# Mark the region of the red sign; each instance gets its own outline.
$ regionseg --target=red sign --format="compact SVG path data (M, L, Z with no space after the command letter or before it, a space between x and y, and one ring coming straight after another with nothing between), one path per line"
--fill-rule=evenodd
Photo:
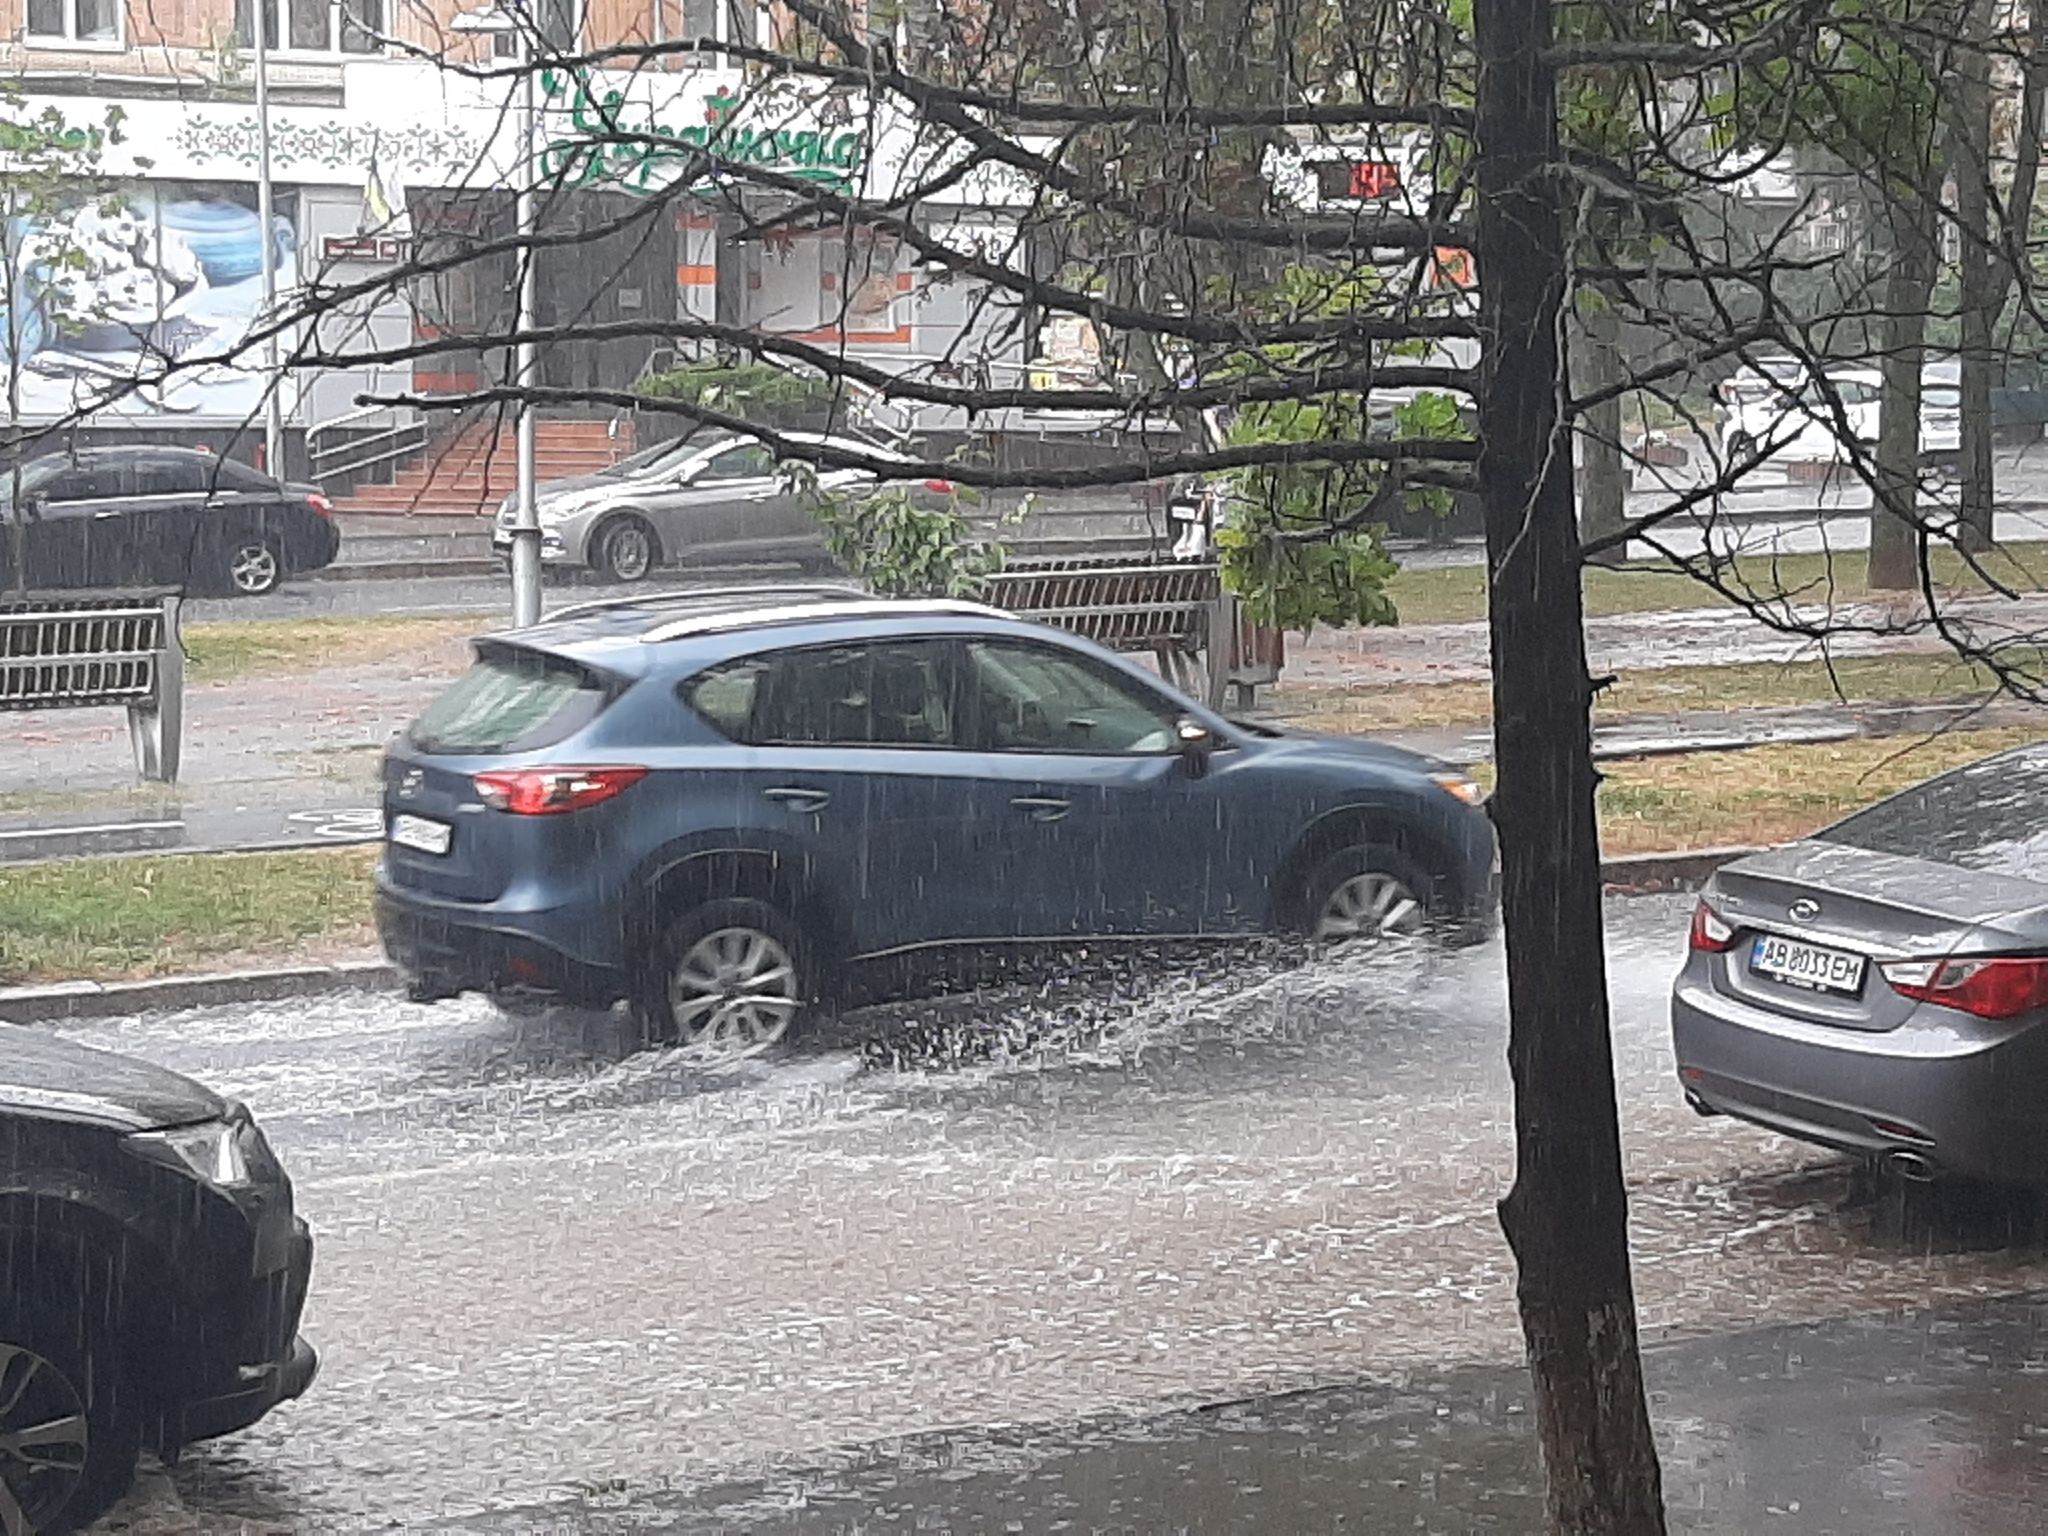
M1399 191L1402 185L1399 167L1387 162L1355 162L1350 165L1349 195L1356 198L1383 199Z
M1313 166L1321 196L1327 200L1384 200L1399 192L1403 186L1399 168L1392 163L1377 161L1332 160L1317 161Z

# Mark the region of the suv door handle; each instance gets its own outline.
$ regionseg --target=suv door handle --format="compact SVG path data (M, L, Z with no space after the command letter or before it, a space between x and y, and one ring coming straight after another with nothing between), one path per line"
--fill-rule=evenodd
M764 790L764 797L800 814L814 813L821 810L829 803L830 795L824 791L799 787L778 787Z
M1071 810L1071 802L1060 798L1023 796L1013 798L1010 804L1027 812L1030 820L1040 823L1056 822L1064 818Z

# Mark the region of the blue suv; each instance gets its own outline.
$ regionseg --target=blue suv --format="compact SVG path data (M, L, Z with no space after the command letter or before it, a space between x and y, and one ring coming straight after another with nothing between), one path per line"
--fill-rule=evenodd
M843 589L809 587L680 593L575 609L533 628L479 639L474 665L391 746L384 766L385 853L376 878L383 946L421 999L473 990L605 1004L628 998L658 1036L724 1051L758 1051L786 1036L810 1004L840 997L863 975L916 972L906 961L996 945L1295 932L1332 942L1430 928L1464 940L1486 933L1496 905L1494 839L1475 784L1431 761L1388 746L1224 720L1103 648L968 602L881 600Z

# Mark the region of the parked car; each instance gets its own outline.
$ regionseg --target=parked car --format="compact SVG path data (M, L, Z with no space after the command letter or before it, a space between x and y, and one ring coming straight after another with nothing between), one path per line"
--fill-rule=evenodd
M1494 913L1494 841L1478 788L1464 775L1394 747L1228 721L1168 688L1144 668L1082 640L964 601L880 601L846 589L794 587L590 605L523 632L480 639L473 667L391 746L382 769L388 842L375 881L383 946L423 1000L468 991L553 994L591 1005L629 999L660 1036L751 1051L780 1041L811 1003L838 999L909 957L1023 944L1299 932L1331 941L1438 927L1458 938L1485 933Z
M48 1535L86 1525L119 1498L130 1482L139 1447L163 1453L244 1428L310 1386L318 1360L297 1329L310 1273L312 1245L306 1224L294 1212L291 1183L247 1110L168 1070L17 1027L0 1026L0 1530Z
M1787 1135L1886 1161L1914 1177L1949 1171L1994 1180L2048 1182L2048 825L2041 813L2048 787L2048 744L1985 759L1892 797L1801 843L1729 864L1708 883L1693 919L1689 957L1675 985L1672 1013L1677 1064L1685 1095L1702 1112L1726 1112Z
M286 578L331 564L341 539L329 500L313 487L284 483L248 466L196 450L159 447L109 447L38 456L21 466L19 506L14 503L14 473L0 469L0 568L12 577L15 523L25 530L27 585L38 589L77 589L137 584L175 586L194 592L256 597L274 591Z
M1882 374L1876 367L1840 366L1826 368L1825 376L1833 401L1797 359L1767 360L1761 369L1742 369L1715 388L1716 418L1725 457L1738 461L1765 448L1765 457L1787 461L1835 461L1849 458L1834 412L1837 400L1853 440L1866 452L1874 451L1881 428ZM1960 442L1960 393L1955 363L1930 362L1922 377L1920 451L1924 461L1937 464L1953 458Z
M539 486L536 497L545 566L587 567L611 582L637 582L663 564L717 562L796 562L829 568L830 557L800 485L780 469L776 453L751 438L723 436L711 441L676 445L668 452L646 452L605 472ZM855 437L788 431L788 440L883 460L907 461L895 451ZM839 492L879 484L867 470L820 468L817 479L820 489ZM507 498L500 506L493 534L494 550L509 560L516 498ZM941 479L917 483L923 493L951 497L955 487Z

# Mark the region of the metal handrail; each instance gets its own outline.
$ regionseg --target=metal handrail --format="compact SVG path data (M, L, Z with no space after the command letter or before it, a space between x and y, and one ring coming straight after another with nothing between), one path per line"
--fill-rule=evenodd
M370 405L309 426L305 435L311 477L325 488L329 480L408 457L426 449L429 434L425 419L413 412L377 431L345 440L332 447L321 447L321 439L332 433L375 418L388 416L392 407Z

